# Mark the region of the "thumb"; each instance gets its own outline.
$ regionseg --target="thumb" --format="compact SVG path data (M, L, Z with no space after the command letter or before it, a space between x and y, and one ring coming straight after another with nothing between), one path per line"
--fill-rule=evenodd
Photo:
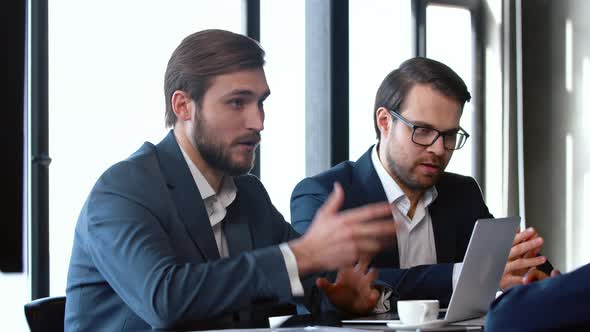
M373 307L377 304L377 300L378 301L380 297L380 293L378 290L374 289L372 289L369 298L369 300Z
M341 186L338 182L335 182L333 190L324 204L321 208L322 212L327 212L331 214L338 212L343 203L344 199L344 194L343 190Z
M524 275L523 280L523 284L530 284L530 283L542 280L548 277L545 273L539 270L534 267L533 267Z
M330 290L331 284L329 280L323 277L320 277L316 279L316 286L320 289L324 290L326 292Z

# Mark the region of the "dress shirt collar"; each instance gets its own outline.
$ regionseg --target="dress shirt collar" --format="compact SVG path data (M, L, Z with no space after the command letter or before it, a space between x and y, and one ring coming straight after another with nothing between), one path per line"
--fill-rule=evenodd
M221 204L224 210L235 200L237 191L233 178L229 176L224 176L222 182L220 193L215 192L202 173L186 153L181 146L179 146L196 184L210 216L212 215L214 211L210 211L213 205L207 204L209 200L217 198ZM212 225L216 224L222 219L216 220L218 217L210 220ZM225 211L223 211L222 216L223 218L225 215Z

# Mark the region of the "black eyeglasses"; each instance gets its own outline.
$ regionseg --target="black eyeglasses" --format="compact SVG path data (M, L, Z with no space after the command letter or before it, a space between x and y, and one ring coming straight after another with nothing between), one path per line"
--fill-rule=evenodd
M432 128L415 125L404 118L396 112L391 110L388 110L390 114L397 118L413 130L412 137L412 141L416 144L423 146L430 146L435 143L438 138L442 135L444 148L448 150L457 150L463 147L469 135L465 130L460 127L458 130L454 130L447 132L442 132Z

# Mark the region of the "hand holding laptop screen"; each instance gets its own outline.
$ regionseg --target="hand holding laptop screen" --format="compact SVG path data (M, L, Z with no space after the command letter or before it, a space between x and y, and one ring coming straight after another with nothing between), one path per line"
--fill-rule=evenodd
M513 242L503 276L500 282L500 288L504 290L517 285L523 284L523 277L531 270L543 264L547 261L546 257L538 255L545 240L537 234L536 230L531 227L517 233ZM542 271L538 271L537 274L545 274Z

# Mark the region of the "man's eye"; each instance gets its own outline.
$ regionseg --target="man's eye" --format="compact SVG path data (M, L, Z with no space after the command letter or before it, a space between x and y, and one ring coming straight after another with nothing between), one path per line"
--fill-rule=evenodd
M433 131L430 129L422 127L416 127L415 130L415 135L426 136L431 135Z
M244 101L240 99L233 99L229 101L229 103L232 107L236 108L240 108L244 106Z

